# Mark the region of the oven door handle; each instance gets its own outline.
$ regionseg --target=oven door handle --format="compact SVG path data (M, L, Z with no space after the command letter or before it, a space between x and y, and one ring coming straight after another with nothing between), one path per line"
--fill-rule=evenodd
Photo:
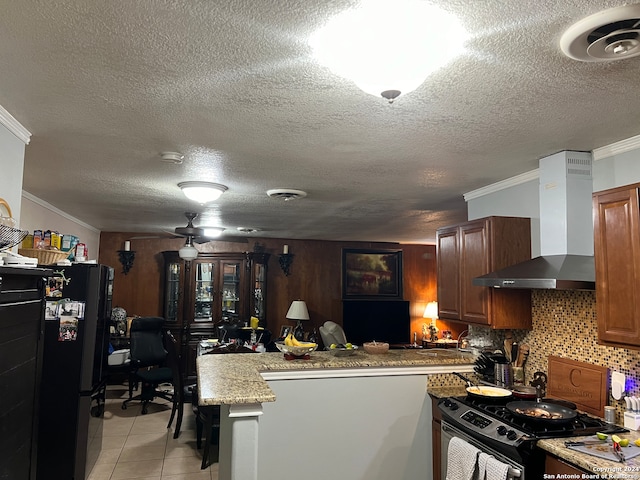
M507 475L508 480L521 478L522 474L521 470L520 469L509 466L509 467ZM447 425L443 423L441 425L441 430L447 432L455 434L456 432Z

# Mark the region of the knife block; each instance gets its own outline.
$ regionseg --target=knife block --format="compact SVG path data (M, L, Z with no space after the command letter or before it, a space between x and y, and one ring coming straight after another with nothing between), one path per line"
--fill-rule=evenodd
M625 411L624 414L624 427L636 431L640 429L640 413L636 413Z

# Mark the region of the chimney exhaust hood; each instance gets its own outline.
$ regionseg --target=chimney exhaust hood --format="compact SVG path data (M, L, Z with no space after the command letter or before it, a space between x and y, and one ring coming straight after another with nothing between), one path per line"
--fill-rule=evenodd
M473 285L501 288L582 290L595 290L595 264L593 254L592 186L592 158L590 152L563 151L541 159L539 166L541 256L473 279Z

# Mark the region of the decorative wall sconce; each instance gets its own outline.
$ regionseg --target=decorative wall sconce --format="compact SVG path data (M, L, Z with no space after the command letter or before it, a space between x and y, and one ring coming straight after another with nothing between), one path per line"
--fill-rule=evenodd
M279 255L279 264L286 277L290 275L290 268L292 264L294 255L289 253L289 249L288 245L284 245L283 249L283 253Z
M135 251L132 251L125 248L125 250L118 250L119 260L123 267L122 274L123 272L126 276L132 267L134 262L135 255ZM128 243L130 242L125 242Z

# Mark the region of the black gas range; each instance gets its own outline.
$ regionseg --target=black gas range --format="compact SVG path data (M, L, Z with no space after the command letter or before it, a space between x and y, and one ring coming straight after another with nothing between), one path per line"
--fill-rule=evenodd
M568 423L540 422L524 420L507 409L505 403L488 402L483 399L464 397L451 397L439 400L438 407L442 414L443 433L448 429L448 437L457 436L475 445L482 450L500 457L512 465L514 471L521 471L521 476L513 478L525 478L524 471L528 472L527 477L534 478L540 473L544 461L544 453L536 449L536 441L542 438L555 438L594 434L598 432L614 433L628 431L624 428L609 424L599 418L579 412L574 420Z

